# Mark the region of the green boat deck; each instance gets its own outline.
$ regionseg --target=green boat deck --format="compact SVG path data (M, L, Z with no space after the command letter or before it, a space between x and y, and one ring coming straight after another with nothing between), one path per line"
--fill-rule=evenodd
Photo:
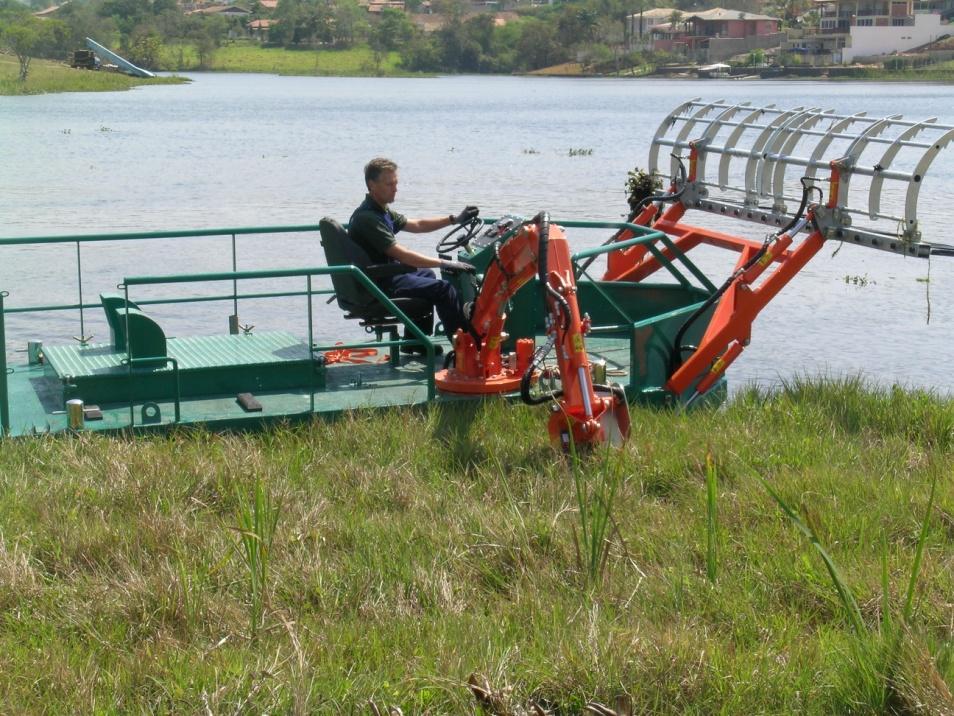
M314 365L307 343L287 332L265 332L247 334L173 338L167 340L167 356L174 360L178 369L179 393L184 397L217 393L262 392L309 385L310 373L320 379L323 372L320 365ZM118 395L140 399L161 398L175 393L175 370L171 361L149 366L132 367L126 364L126 353L115 349L109 344L51 346L43 350L51 369L64 383L64 399L79 398L88 403L115 402ZM135 380L127 380L130 372Z
M448 351L446 339L427 336L359 268L348 264L248 271L237 271L236 235L246 234L314 233L316 225L127 234L0 239L0 246L75 244L77 259L76 301L47 305L28 295L0 290L0 376L0 432L13 436L68 430L67 401L81 399L86 409L84 431L149 431L199 423L213 429L249 428L262 423L300 420L352 410L482 399L437 391L433 374L443 366L443 357L426 359L388 352L438 341ZM716 288L661 232L627 223L566 221L562 226L633 231L634 238L581 251L572 257L578 268L578 301L592 328L585 341L592 362L606 361L606 382L622 385L630 401L653 405L677 405L689 398L666 391L675 336L683 329L686 343L698 341L712 311L707 301ZM83 246L97 242L151 241L158 238L182 240L231 234L233 271L126 277L94 289L120 292L99 294L100 304L85 299L79 258ZM79 313L79 335L85 335L84 311L104 311L111 334L110 343L58 345L43 340L43 363L36 363L36 351L21 333L12 344L5 332L6 315L54 312ZM362 336L347 345L322 344L315 332L318 325L327 334L328 313L343 314L331 299L335 277L348 277L387 309L406 337L398 340L398 327L379 327L372 339L350 320L340 337ZM231 307L229 334L173 338L150 311L152 305L192 304L223 301ZM585 272L590 258L639 245L647 247L659 260L670 280L632 282L595 280ZM534 338L538 346L547 342L539 285L534 278L508 300L503 351L511 351L517 338ZM293 297L302 300L300 330L239 331L240 302ZM462 256L483 274L494 259L497 242L494 235ZM336 362L334 351L374 348L376 355ZM26 346L33 354L22 364L10 365L6 358ZM457 280L462 300L474 300L474 288ZM195 283L214 287L196 295ZM253 402L239 402L239 394L251 394ZM255 290L239 290L247 284L254 281ZM271 324L280 329L290 324L277 321ZM285 282L275 291L269 282Z
M262 423L307 419L316 414L331 415L350 410L424 404L428 402L428 362L419 358L404 355L396 366L387 361L388 349L383 347L367 363L339 362L323 366L323 386L303 386L266 390L238 390L234 392L184 396L180 400L178 422L175 418L175 401L168 398L123 400L112 402L94 402L81 395L87 408L94 405L102 412L102 419L85 420L83 428L88 431L163 430L177 425L200 424L217 429L251 427ZM11 409L10 422L12 436L67 430L67 417L64 407L64 387L52 364L75 366L74 370L107 371L115 382L128 380L128 367L112 363L91 345L86 352L77 345L44 349L47 354L58 356L45 364L14 366L8 376ZM630 340L618 338L595 338L587 343L592 359L605 359L610 379L625 384L629 379ZM238 343L250 336L212 336L205 338L183 339L196 346L208 340L210 352L224 344ZM237 399L237 392L252 392L263 408L260 412L246 412ZM437 401L476 400L471 396L437 393ZM300 362L300 356L290 352L286 359L271 362L276 367ZM229 357L223 354L221 358L225 369L232 367ZM297 340L296 345L308 355L307 345ZM171 371L163 368L164 377L168 381ZM77 361L76 356L85 352L87 356ZM148 417L142 410L148 406Z

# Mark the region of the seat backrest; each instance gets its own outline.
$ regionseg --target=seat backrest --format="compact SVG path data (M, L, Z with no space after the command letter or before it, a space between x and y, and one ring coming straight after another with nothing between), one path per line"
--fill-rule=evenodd
M125 320L120 318L120 311L128 307L138 309L139 307L136 303L126 300L124 294L112 293L101 293L100 298L110 331L112 347L116 351L125 351L126 347L125 330Z
M327 217L320 219L319 228L327 266L336 266L353 265L359 268L364 268L370 264L370 260L366 252L351 239L347 231L336 220ZM347 274L332 274L331 279L339 307L346 312L362 313L372 306L378 305L378 301L352 276Z
M160 326L149 316L138 309L130 308L123 308L119 313L119 317L124 325L128 317L129 331L129 354L131 358L159 357L167 355L167 344L164 332Z

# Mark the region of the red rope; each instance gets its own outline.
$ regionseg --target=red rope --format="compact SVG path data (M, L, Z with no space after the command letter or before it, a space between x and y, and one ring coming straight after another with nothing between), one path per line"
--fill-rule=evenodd
M374 360L368 360L378 356L378 350L374 348L342 348L342 349L326 351L324 355L326 365L345 362L358 364L381 363L388 360L389 356L386 354ZM335 345L342 345L342 341L337 341Z

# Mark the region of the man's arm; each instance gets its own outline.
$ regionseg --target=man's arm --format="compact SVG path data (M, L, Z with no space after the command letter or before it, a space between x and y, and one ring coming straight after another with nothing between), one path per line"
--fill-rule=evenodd
M419 253L403 246L399 243L395 243L385 251L388 256L406 265L416 268L439 268L442 264L442 260L438 258Z
M389 257L395 259L404 264L416 268L439 268L452 271L464 271L475 272L474 267L468 263L442 259L422 254L414 251L396 243L385 252Z
M455 216L446 216L444 217L437 217L408 220L403 229L412 233L426 233L453 226L455 222ZM426 266L417 266L420 267L433 267L430 265ZM404 263L410 263L405 260Z
M477 218L479 214L479 210L477 206L469 205L462 210L458 215L452 214L446 217L436 217L423 219L407 220L402 228L412 233L426 233L453 226L465 224L470 222Z

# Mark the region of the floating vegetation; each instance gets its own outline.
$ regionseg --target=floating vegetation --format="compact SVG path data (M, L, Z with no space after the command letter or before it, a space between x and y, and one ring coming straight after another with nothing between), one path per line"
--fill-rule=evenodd
M625 188L627 195L627 199L631 211L635 211L642 203L647 198L657 193L662 187L662 181L660 177L650 173L638 167L628 172Z
M537 150L533 148L526 148L522 150L522 153L526 155L537 155L541 153Z
M862 276L858 275L846 275L844 277L844 283L864 287L870 285L875 285L875 281L868 278L866 274Z
M570 157L579 156L588 156L592 155L594 150L591 148L570 148L568 153Z
M105 126L101 126L99 130L101 132L106 133L115 131L110 128Z

